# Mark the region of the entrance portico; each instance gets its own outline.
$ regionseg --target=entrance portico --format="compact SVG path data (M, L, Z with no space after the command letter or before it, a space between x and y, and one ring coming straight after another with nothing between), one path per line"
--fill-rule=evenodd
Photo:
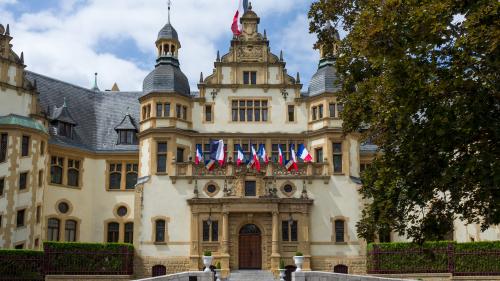
M214 258L214 263L221 262L222 276L227 276L230 270L241 269L260 269L277 271L280 259L284 259L286 263L291 263L291 259L296 251L304 252L305 258L304 270L310 269L309 213L309 208L313 201L309 199L289 198L226 198L197 198L188 200L191 210L191 231L190 264L191 270L199 270L201 257L204 251L211 251ZM282 223L286 223L291 219L297 223L296 235L297 239L286 241L280 238L280 231ZM203 225L207 220L222 226L217 230L221 235L221 239L206 241L203 231Z

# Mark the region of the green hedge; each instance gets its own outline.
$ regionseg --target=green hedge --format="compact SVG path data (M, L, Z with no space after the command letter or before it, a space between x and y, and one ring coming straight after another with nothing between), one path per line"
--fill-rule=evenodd
M13 279L22 280L44 280L43 269L43 261L44 253L41 251L19 250L10 250L0 249L0 279L5 280Z
M131 244L115 243L86 243L64 242L44 242L44 248L46 261L48 265L46 274L83 274L87 273L92 274L131 274L133 266L133 247Z
M367 261L368 271L374 273L409 273L432 272L450 272L450 268L455 273L461 275L472 275L484 273L487 274L500 274L500 241L483 242L458 243L450 241L440 241L436 242L427 242L422 245L411 243L373 243L368 245L368 259ZM449 244L453 247L448 249Z

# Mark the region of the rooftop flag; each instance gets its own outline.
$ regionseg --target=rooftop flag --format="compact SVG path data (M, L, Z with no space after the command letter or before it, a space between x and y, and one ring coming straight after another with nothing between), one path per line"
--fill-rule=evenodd
M243 8L242 0L239 0L238 8L233 18L233 20L231 28L232 31L234 36L240 36L241 34L241 29L238 22L240 17L240 12ZM248 2L247 0L246 2Z

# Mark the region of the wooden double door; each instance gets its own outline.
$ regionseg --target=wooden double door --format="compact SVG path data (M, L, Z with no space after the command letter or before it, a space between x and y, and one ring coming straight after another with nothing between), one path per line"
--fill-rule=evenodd
M261 233L259 228L253 224L249 224L242 227L239 233L239 269L262 269L262 256L261 237Z

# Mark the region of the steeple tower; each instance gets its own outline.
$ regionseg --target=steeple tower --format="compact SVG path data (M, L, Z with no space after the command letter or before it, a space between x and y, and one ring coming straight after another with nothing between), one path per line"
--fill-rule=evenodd
M169 57L178 58L178 50L182 47L179 41L177 32L171 24L171 18L170 20L171 12L171 1L169 0L168 3L168 16L167 23L160 31L156 43L157 48L158 52L158 58L165 57Z

